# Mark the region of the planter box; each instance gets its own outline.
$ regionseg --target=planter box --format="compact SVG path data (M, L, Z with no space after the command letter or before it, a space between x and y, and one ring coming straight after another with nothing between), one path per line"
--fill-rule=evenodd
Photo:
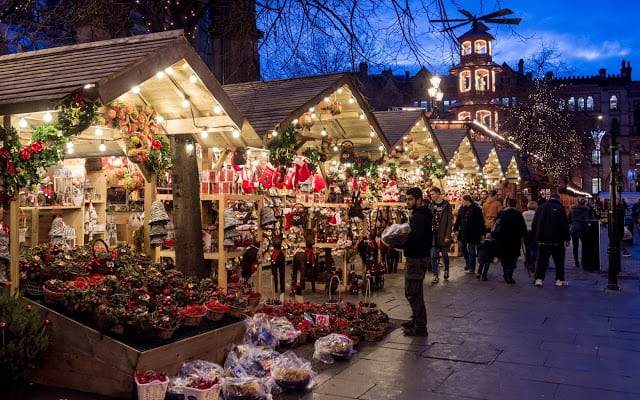
M66 388L120 398L131 398L135 390L133 371L152 369L174 376L185 361L200 359L216 362L222 365L227 354L233 344L241 342L245 329L244 322L240 321L148 349L140 349L103 334L77 321L36 302L24 299L53 323L50 332L51 343L40 368L36 370L30 378L34 382L45 385Z

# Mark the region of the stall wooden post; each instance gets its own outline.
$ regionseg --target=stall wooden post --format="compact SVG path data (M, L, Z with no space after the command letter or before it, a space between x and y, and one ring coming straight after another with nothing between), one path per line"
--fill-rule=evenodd
M151 259L156 260L156 248L151 246L150 241L150 227L149 223L150 219L150 213L152 205L156 197L156 193L157 177L153 174L145 181L144 196L144 224L143 228L144 236L144 251Z
M19 291L19 249L20 245L19 240L19 204L17 199L13 199L10 203L9 217L10 225L10 276L11 286L10 290L11 294L17 294Z

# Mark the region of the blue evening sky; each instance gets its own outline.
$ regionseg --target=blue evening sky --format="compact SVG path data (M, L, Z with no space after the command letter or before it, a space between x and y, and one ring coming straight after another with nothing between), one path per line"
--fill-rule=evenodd
M514 28L516 34L509 28L492 28L491 31L497 40L494 47L494 61L501 63L505 61L514 66L519 58L527 58L538 51L542 42L558 49L562 56L562 60L569 68L572 74L583 75L597 74L600 67L607 68L607 73L619 73L621 59L631 60L634 79L640 78L640 0L483 0L447 0L450 18L460 17L452 3L480 15L493 11L497 5L510 8L514 11L514 15L523 18L522 23ZM431 40L425 35L423 42L426 48L430 47ZM438 62L434 60L433 64L438 70L447 68L437 66ZM455 31L458 35L464 32L464 27ZM446 51L440 59L447 59Z

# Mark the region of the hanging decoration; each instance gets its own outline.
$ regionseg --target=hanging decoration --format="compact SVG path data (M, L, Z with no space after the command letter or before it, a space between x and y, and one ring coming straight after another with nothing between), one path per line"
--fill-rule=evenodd
M297 141L297 130L295 126L291 125L281 132L267 144L267 148L269 151L269 161L275 166L287 168L292 166L293 160L296 153L295 148Z
M377 178L379 174L378 175L377 161L373 161L368 157L356 157L351 166L347 171L348 176Z
M126 105L119 103L113 103L106 107L105 118L107 126L120 129L126 139L127 155L133 162L143 165L155 175L160 176L170 169L172 164L171 153L168 141L158 133L159 128L154 111L149 107Z
M65 145L75 136L90 126L96 118L98 102L87 98L79 91L62 100L58 108L58 113L55 122L38 126L34 131L32 135L31 143L25 146L21 146L17 132L13 127L8 128L0 127L0 201L4 201L15 196L20 188L31 186L39 183L47 168L63 160L65 155Z
M443 179L446 175L446 171L443 164L441 160L437 159L437 157L431 154L427 154L423 156L420 166L421 171L422 170L423 177L428 178L434 177L438 179Z
M313 173L316 173L320 164L321 163L326 162L327 158L326 154L320 150L316 148L307 148L303 153L307 160L309 167Z
M397 175L397 165L394 163L389 163L388 166L389 171L388 174L389 179L396 180L397 180L398 176Z

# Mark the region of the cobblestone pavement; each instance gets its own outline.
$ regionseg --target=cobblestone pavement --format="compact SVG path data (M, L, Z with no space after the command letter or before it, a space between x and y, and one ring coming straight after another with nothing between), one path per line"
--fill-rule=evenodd
M478 281L475 276L463 274L461 258L453 259L450 281L432 285L425 281L429 327L429 338L406 338L399 329L393 330L382 342L361 348L352 360L319 369L318 384L312 392L299 396L276 396L284 399L346 400L425 399L434 400L483 399L520 400L537 399L580 400L595 399L628 400L640 398L640 245L631 249L633 257L624 259L620 283L623 291L615 293L605 291L607 280L606 273L589 273L576 270L567 249L569 287L558 288L553 285L553 269L549 274L543 288L535 288L520 262L515 275L517 285L507 285L502 280L499 266L492 265L489 282ZM395 320L409 319L410 311L404 298L402 274L388 275L385 290L374 294L374 301ZM60 392L48 388L34 391L28 399L55 399L84 400L99 397L75 392ZM310 358L311 349L307 347L299 351ZM355 301L359 299L347 296L346 300ZM321 299L320 294L307 299Z

